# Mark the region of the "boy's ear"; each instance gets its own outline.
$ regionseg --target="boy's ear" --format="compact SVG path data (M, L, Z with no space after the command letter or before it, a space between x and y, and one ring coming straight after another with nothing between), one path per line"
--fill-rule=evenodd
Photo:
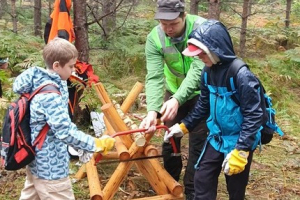
M59 62L57 61L55 61L52 66L53 70L56 72L60 71L59 70Z

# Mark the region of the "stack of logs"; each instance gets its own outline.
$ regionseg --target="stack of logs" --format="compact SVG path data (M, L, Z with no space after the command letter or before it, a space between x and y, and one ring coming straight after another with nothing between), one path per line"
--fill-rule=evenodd
M139 200L164 200L183 199L183 189L181 185L170 176L157 159L147 159L124 162L120 162L103 189L101 187L96 166L95 165L95 159L98 153L95 153L94 157L87 163L81 166L78 172L76 173L75 178L79 180L87 176L90 192L90 196L91 200L111 200L126 177L133 164L135 164L137 168L144 176L158 195L144 198L139 198ZM144 87L141 83L137 82L128 95L121 106L114 105L110 99L102 83L98 83L94 85L99 98L102 104L101 110L104 114L104 119L106 127L105 134L112 135L119 132L138 128L126 115L129 110ZM116 141L116 153L111 152L107 156L103 155L102 159L106 159L110 155L117 154L119 161L157 155L158 153L156 148L150 144L150 140L153 134L146 134L136 133L132 135L123 135L115 137Z

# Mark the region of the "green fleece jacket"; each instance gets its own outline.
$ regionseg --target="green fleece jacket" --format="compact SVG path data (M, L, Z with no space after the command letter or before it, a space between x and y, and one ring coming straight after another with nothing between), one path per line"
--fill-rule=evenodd
M172 96L177 99L180 105L184 103L195 96L197 90L199 93L200 80L201 72L204 66L204 64L198 57L194 57L194 59L190 66L189 70L184 73L185 77L183 81L180 86L175 93L171 92L165 82L164 65L164 55L162 51L158 49L157 44L150 33L147 37L145 52L146 56L146 62L147 72L145 84L147 104L147 111L155 111L159 112L162 106L164 98L164 94L166 89L173 94ZM175 46L179 52L182 52L187 46L186 42L189 34L186 29L185 34L186 38L182 40L182 42L176 44ZM186 21L191 16L192 15L187 15ZM170 36L165 39L171 40ZM155 30L158 27L154 27Z

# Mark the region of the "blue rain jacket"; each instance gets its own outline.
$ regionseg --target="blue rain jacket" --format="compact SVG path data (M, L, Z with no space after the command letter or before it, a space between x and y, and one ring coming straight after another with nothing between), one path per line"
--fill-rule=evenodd
M259 83L256 77L244 66L238 73L236 78L237 86L237 92L239 96L240 102L239 106L234 102L230 96L226 96L227 91L225 78L228 68L236 57L231 40L228 32L224 25L217 21L213 20L209 20L191 33L189 37L197 39L205 45L214 53L219 57L220 61L211 67L210 77L205 80L204 70L202 71L201 82L201 93L199 99L192 112L186 117L182 121L190 132L201 120L205 120L208 115L207 124L209 131L208 141L217 151L221 152L225 155L235 148L239 150L251 151L255 149L260 138L260 130L262 126L262 120L263 112L260 104Z
M69 174L69 155L67 149L67 145L70 145L77 149L82 149L86 151L94 152L96 148L95 145L94 138L78 130L75 124L71 122L68 112L68 93L67 82L61 79L59 75L55 73L51 73L47 70L37 67L33 67L28 69L19 75L14 82L13 87L14 92L21 94L24 93L30 93L42 85L51 83L59 88L61 95L54 93L46 93L36 94L30 102L30 117L31 137L33 142L46 123L51 127L47 134L44 144L40 150L36 148L36 155L35 160L28 165L30 170L33 175L39 178L49 180L55 180L67 177Z

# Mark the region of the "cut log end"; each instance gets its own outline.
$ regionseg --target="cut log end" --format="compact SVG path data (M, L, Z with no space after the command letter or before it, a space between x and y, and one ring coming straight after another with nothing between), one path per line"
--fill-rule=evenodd
M142 147L146 144L146 141L144 137L138 137L140 138L135 138L135 142L137 146Z

